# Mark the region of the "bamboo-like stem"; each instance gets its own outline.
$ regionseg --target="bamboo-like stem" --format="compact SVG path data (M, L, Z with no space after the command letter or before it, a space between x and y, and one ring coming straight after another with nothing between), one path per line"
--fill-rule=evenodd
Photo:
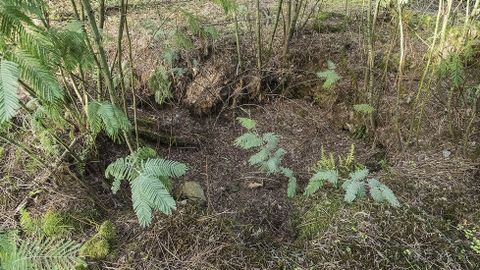
M107 85L109 96L112 103L114 105L116 104L115 100L114 91L113 80L111 74L109 70L106 53L102 43L101 35L93 13L93 10L89 1L90 0L82 0L83 6L87 15L89 23L92 29L94 35L94 39L98 48L100 64L101 66L101 72L105 78Z
M374 64L374 51L373 44L374 40L373 35L373 21L372 8L373 8L372 4L372 0L368 0L367 5L367 24L366 29L367 27L367 38L366 36L367 42L367 68L365 72L364 78L365 92L368 93L368 97L369 103L373 106L372 102L374 97L373 80L373 76L372 76ZM373 117L370 118L373 119Z
M262 67L262 47L261 28L261 19L260 4L260 0L256 0L256 28L257 48L257 67L260 71Z
M431 46L428 53L426 67L425 65L424 71L420 80L419 85L414 103L414 110L420 110L415 113L417 117L412 119L410 131L410 137L413 133L417 135L422 122L423 114L425 99L428 99L429 91L427 91L427 98L423 97L425 93L424 84L425 86L425 80L430 71L430 67L436 47L439 31L440 23L441 16L444 4L444 0L440 0L437 13L433 39ZM430 85L430 83L427 84Z
M242 62L242 58L240 40L240 32L238 19L236 7L233 11L234 22L235 26L235 37L236 41L237 59L237 63L236 74L237 76L242 68L243 63Z
M292 0L287 0L287 7L285 23L285 35L284 39L283 58L285 62L288 52L289 46L291 33L292 29L291 30L292 14Z
M403 73L405 58L405 39L404 35L403 16L403 10L402 1L398 0L397 5L398 19L399 37L399 41L400 53L398 65L397 87L396 109L395 118L395 126L398 137L398 141L401 147L402 139L402 135L400 127L400 119L399 121L400 115L400 102L402 93Z
M99 28L103 30L104 29L105 19L105 0L99 0Z
M128 53L130 68L130 88L132 96L133 117L134 127L135 140L136 148L138 149L140 145L139 142L138 124L137 113L137 105L136 101L135 84L134 70L133 59L132 44L128 23L128 17L125 17L125 28L127 40L128 48ZM127 0L126 4L127 8L128 9L128 0ZM127 10L126 9L126 13L129 11Z
M124 30L125 26L126 14L126 5L125 0L120 0L120 19L119 26L117 43L118 65L118 69L120 82L121 94L121 98L125 114L128 116L128 113L126 99L126 90L125 86L123 69L122 62L123 55L122 46Z
M270 54L272 53L274 40L278 26L282 9L283 1L284 0L279 0L279 1L276 14L275 21L270 41L268 52Z

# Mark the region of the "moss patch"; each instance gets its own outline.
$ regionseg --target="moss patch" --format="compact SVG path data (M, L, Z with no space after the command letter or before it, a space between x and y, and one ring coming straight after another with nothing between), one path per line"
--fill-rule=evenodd
M72 231L73 227L67 215L60 213L50 209L41 217L32 217L30 213L26 210L22 209L20 212L20 224L23 231L28 234L35 235L43 235L49 237L62 237L66 235Z
M49 237L56 237L63 236L73 229L73 226L71 225L67 216L49 209L44 215L41 222L42 229L45 235Z
M113 250L113 246L116 240L116 230L112 222L107 220L101 224L97 231L95 235L84 243L80 249L80 255L86 257L93 259L105 259L111 255Z

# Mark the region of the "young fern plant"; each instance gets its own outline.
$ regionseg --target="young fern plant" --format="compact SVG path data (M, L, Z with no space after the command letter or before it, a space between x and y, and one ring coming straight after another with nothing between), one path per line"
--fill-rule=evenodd
M354 156L354 147L352 146L349 154L344 158L339 157L339 163L338 167L332 153L328 159L322 150L322 158L318 163L319 165L314 174L310 179L308 184L304 191L304 196L309 196L317 192L325 183L329 183L336 187L342 182L341 187L345 192L344 201L351 204L355 199L366 197L368 188L368 192L374 201L379 202L385 202L396 208L400 207L400 203L390 188L380 182L375 178L368 178L369 170L360 165L355 165ZM348 177L342 177L342 176L348 173Z
M237 119L242 126L248 130L248 131L236 139L234 143L236 146L246 150L255 148L259 151L250 157L248 161L250 165L257 166L268 175L273 174L281 174L288 178L288 184L287 193L288 197L294 197L296 190L296 178L291 169L282 166L282 161L286 151L282 148L278 148L279 136L273 133L269 133L259 134L256 129L256 121L252 119L239 117Z
M141 226L146 227L150 225L152 221L152 211L157 210L165 214L170 215L176 208L176 204L174 199L171 194L171 177L179 177L185 174L187 170L187 166L182 163L158 158L154 149L144 147L139 149L126 157L118 159L107 167L104 175L108 178L113 177L112 192L117 193L121 186L122 181L127 180L130 186L132 194L133 207Z
M74 269L81 265L86 265L78 255L80 245L73 241L64 239L44 237L29 237L21 240L17 231L13 230L0 233L0 270L17 270L32 269L39 270L62 269Z

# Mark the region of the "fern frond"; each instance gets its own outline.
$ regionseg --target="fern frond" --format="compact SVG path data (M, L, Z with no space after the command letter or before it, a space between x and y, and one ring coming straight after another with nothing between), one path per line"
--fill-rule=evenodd
M122 110L108 102L103 102L93 101L89 104L88 111L88 121L93 134L96 135L100 130L104 130L111 139L115 141L119 141L121 136L123 132L127 132L131 129L131 125L128 118Z
M385 185L381 183L377 180L373 178L368 180L368 185L370 190L370 194L375 201L380 202L387 201L391 206L396 207L400 207L400 203L394 194L392 190Z
M263 145L263 141L257 134L249 132L247 132L236 139L234 143L235 145L244 149L249 149Z
M334 170L321 170L317 172L310 178L310 179L308 184L304 191L304 195L309 196L313 194L318 191L318 189L322 187L325 182L326 181L330 182L332 185L336 186L338 183L338 171Z
M270 158L270 159L265 162L264 167L264 168L268 174L276 173L280 172L280 165L282 161L283 157L286 153L286 152L283 148L279 148Z
M26 51L18 50L13 55L14 61L19 65L20 73L20 78L29 84L36 93L40 101L48 106L57 107L59 102L63 100L63 93L53 73L35 57Z
M180 162L170 160L158 159L149 159L142 165L142 172L157 177L178 177L182 176L186 173L187 169L186 165Z
M132 191L132 195L133 207L141 226L145 227L150 225L152 220L152 209L158 210L165 214L169 215L176 209L176 205L175 201L161 180L154 176L142 173L130 183Z
M20 270L27 269L37 269L41 270L54 269L74 269L76 265L83 264L83 261L77 256L80 245L73 241L69 240L49 238L40 238L32 238L21 240L19 246L10 247L7 251L7 257L2 249L2 269Z
M256 126L256 121L252 119L248 118L241 117L237 117L237 121L241 124L240 125L249 130L254 129Z
M259 152L251 156L248 161L250 165L258 165L263 163L268 159L269 155L269 153L267 149L261 149Z
M344 202L350 203L354 201L357 197L364 197L365 195L365 189L364 184L363 182L347 180L345 183L347 183L345 187L345 191L346 191L344 198Z
M0 123L10 120L15 114L19 107L19 101L17 93L19 71L18 70L18 66L16 63L12 62L2 59L0 59Z
M349 176L351 181L362 181L368 176L369 172L369 170L365 168L363 169L359 169L349 174Z
M81 65L85 69L90 69L93 65L93 58L86 42L87 37L83 30L81 21L70 21L65 27L58 29L53 29L50 33L54 47L57 51L59 58L63 60L63 64L67 70L72 71Z
M341 78L341 77L335 70L336 67L334 63L329 60L327 64L328 65L328 69L326 70L317 72L316 76L324 81L323 87L326 91L327 90L331 89Z
M295 196L296 192L297 182L295 177L289 177L288 180L287 192L287 196L290 198L293 198Z
M277 148L279 141L279 136L274 133L264 133L262 137L265 143L266 143L266 147L265 147L269 152L272 151Z

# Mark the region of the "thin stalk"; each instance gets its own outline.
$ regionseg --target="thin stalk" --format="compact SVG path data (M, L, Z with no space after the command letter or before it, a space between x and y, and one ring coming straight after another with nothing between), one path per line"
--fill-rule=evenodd
M424 86L426 77L430 70L430 67L436 47L438 37L439 33L440 21L443 8L444 4L444 0L440 0L436 17L436 22L434 32L433 40L430 48L428 53L427 62L424 71L420 80L418 89L414 104L414 108L420 110L416 113L417 117L412 119L411 127L410 136L414 133L418 135L418 133L422 120L425 100L424 96L425 92ZM429 91L427 91L427 96L429 95ZM430 83L427 84L430 85Z
M90 4L89 0L82 0L83 6L87 15L89 23L92 29L94 35L94 39L98 48L101 68L101 72L105 78L107 85L108 91L112 104L116 105L115 100L114 93L113 80L111 74L109 70L106 53L102 43L101 35L93 13L93 10Z
M400 101L403 90L402 91L403 73L405 57L405 39L404 35L403 16L403 8L402 3L400 0L397 2L398 20L399 34L400 42L399 47L400 45L400 53L398 66L397 87L396 111L395 118L395 124L398 137L400 145L402 142L402 138L399 120L400 116L399 117L400 111Z
M118 58L118 67L120 83L121 93L121 98L125 115L126 113L128 117L128 113L126 101L126 91L125 86L123 69L122 62L122 54L123 56L122 45L123 37L125 25L126 15L126 5L125 0L120 0L120 18L118 34L117 46Z
M292 0L287 0L287 7L285 23L286 26L285 31L285 36L283 52L283 59L286 60L286 57L288 53L289 46L291 33L292 29L291 30L292 14Z
M233 13L235 28L235 37L236 41L237 59L237 63L236 74L237 76L242 68L243 63L242 62L242 57L240 45L240 32L238 18L236 8L235 10L234 8Z
M260 4L260 0L256 0L256 28L257 48L257 67L260 71L262 67L262 48L261 29L261 19Z
M128 53L130 68L130 89L132 93L132 99L134 128L135 138L136 147L138 150L139 146L138 122L137 119L137 106L136 102L135 83L134 71L133 60L132 45L131 38L128 25L128 19L129 18L125 17L125 29L127 38L128 48ZM127 1L127 9L128 7L128 0ZM128 10L125 11L128 12Z
M105 19L105 0L100 0L99 3L99 28L103 30L104 29Z
M275 21L273 30L270 41L269 50L269 54L271 54L273 49L273 44L276 33L278 26L282 9L283 1L284 0L279 0L279 1L277 9Z

